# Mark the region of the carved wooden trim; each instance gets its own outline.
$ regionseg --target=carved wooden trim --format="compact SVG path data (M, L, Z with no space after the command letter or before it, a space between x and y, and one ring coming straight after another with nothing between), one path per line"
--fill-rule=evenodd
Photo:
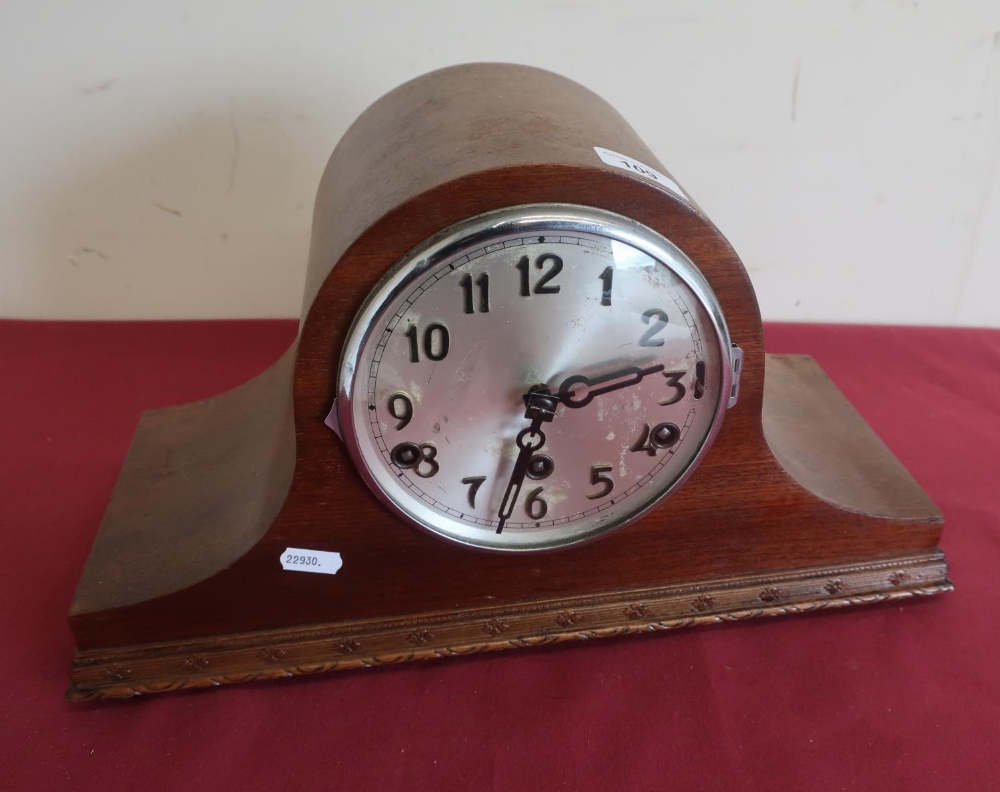
M435 613L389 621L348 623L222 636L210 639L76 653L69 699L77 701L112 698L381 665L505 649L737 621L938 594L952 590L943 554L937 552L861 565L804 569L766 577L748 577L591 597L582 597L454 614Z
M667 172L618 112L572 80L524 66L479 64L444 69L397 88L362 114L337 146L319 188L298 340L270 370L226 395L147 414L141 420L72 606L69 620L78 648L70 697L84 699L211 685L803 611L939 592L950 588L938 546L944 519L935 506L814 361L803 356L765 356L758 304L745 268L727 240L700 210L647 178L601 162L593 148L597 143ZM394 262L442 229L487 211L530 203L570 203L620 213L666 237L689 255L720 301L732 339L743 351L739 401L729 410L714 447L668 504L600 541L528 560L520 554L473 553L401 523L364 484L345 449L323 422L335 397L337 362L355 314ZM340 552L350 561L337 577L289 574L278 561L288 546Z

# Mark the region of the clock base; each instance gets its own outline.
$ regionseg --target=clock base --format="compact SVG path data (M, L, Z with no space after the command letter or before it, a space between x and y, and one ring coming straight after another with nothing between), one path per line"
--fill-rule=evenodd
M381 606L372 595L342 604L357 613L302 623L306 610L333 607L341 578L281 571L276 548L293 539L285 535L254 540L253 521L269 525L274 512L296 499L294 486L284 505L272 487L261 485L241 499L249 517L242 524L223 508L256 472L254 455L241 452L239 443L254 445L259 454L279 443L286 418L270 401L254 434L228 433L223 420L240 421L283 375L284 361L244 387L211 400L147 414L139 428L84 576L71 612L71 622L81 648L74 658L70 700L119 697L400 662L813 611L942 593L952 589L943 553L935 546L943 520L931 501L810 357L768 355L762 419L767 447L784 474L769 483L716 501L718 543L745 541L748 533L776 531L763 568L749 553L725 553L743 568L715 574L677 575L654 558L652 571L638 552L623 585L600 587L580 575L560 596L546 593L489 604L473 580L454 583L449 595L462 606L445 609L410 601ZM485 576L499 564L513 564L508 579L544 563L537 558L499 559L459 548L466 567L479 563ZM553 571L577 565L593 571L586 554L593 548L613 548L610 540L543 556ZM379 556L357 557L345 553L345 566L362 567L364 576L386 586L402 573L380 566ZM796 522L781 523L770 505L802 496L816 503ZM691 569L714 565L712 549L680 543L660 559L682 554ZM206 578L206 559L217 558L223 547L250 570L243 582L225 568ZM349 534L350 523L331 525L320 511L315 535L333 546ZM433 542L406 525L392 541ZM816 563L821 556L839 555L839 562ZM231 525L228 537L218 529L227 519ZM137 565L148 573L129 576ZM435 542L427 552L444 553Z
M798 569L767 576L745 576L713 581L524 604L506 608L486 608L455 613L422 614L375 622L338 623L229 635L205 639L77 652L68 699L77 701L113 698L385 665L427 659L463 656L482 652L670 630L701 625L735 622L762 617L810 613L832 608L914 598L952 591L943 552L930 552L921 555L891 558L865 564Z

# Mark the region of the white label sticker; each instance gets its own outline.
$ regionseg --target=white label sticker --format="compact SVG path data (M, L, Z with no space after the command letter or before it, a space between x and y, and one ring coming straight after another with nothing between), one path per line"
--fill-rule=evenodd
M667 176L629 156L600 147L594 147L595 152L604 163L645 177L659 184L674 193L685 201L691 201L677 183Z
M318 551L295 548L287 548L282 552L280 560L283 570L329 574L335 574L339 571L343 564L342 558L339 552Z

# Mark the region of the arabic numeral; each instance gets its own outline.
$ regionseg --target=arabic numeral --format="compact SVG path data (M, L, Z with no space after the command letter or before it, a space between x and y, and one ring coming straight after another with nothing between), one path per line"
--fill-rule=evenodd
M390 453L390 459L395 466L402 470L413 470L420 478L431 478L439 472L439 464L436 460L437 452L436 446L431 443L418 444L411 442L404 442L395 446Z
M397 430L401 430L406 427L412 418L413 414L413 405L409 394L403 391L398 391L388 396L388 410L391 416L399 422L396 427Z
M471 274L466 274L460 279L459 284L463 291L464 303L463 311L467 314L471 314L475 313L475 306L473 284L479 289L479 312L484 313L489 312L489 274L483 273L473 281Z
M410 353L410 360L415 363L419 361L419 355L417 339L417 327L414 325L410 325L404 334L409 341Z
M591 469L590 483L593 485L600 485L602 489L598 492L593 494L587 495L587 498L593 500L604 498L612 492L614 487L614 480L606 474L610 472L614 469L611 465L594 465Z
M544 487L539 487L528 492L525 502L525 510L527 515L534 520L539 520L545 517L548 507L546 502L540 497Z
M651 456L655 456L658 450L670 448L680 439L680 430L678 426L670 422L663 422L652 427L646 422L640 439L629 449L633 452L645 451Z
M486 476L477 476L475 477L466 477L461 480L462 484L469 485L468 498L469 508L476 509L475 502L477 492L486 479Z
M536 283L532 291L530 285L529 268L529 256L523 256L516 266L520 273L520 296L528 297L532 294L554 294L559 292L561 287L557 285L551 286L547 284L563 270L563 261L558 255L547 253L537 257L535 261L535 267L540 270L544 270L546 262L551 262L551 266Z
M450 345L450 335L447 327L440 323L436 322L427 326L422 336L424 355L430 360L436 362L442 360L447 356ZM404 335L409 342L410 361L416 363L420 361L418 346L418 330L416 324L410 324Z
M315 556L303 556L290 554L286 554L285 563L291 565L300 565L319 566L319 559Z
M673 393L665 399L661 399L658 403L662 406L667 406L672 405L680 401L686 395L686 388L680 381L687 373L687 371L673 371L671 372L663 372L669 387L673 389Z
M611 306L612 285L614 270L610 265L604 269L599 278L602 282L602 291L601 306Z
M664 339L655 337L668 325L668 315L662 310L657 308L653 308L645 311L642 315L643 323L649 325L651 320L655 318L655 323L643 335L637 344L642 347L659 347L664 345Z

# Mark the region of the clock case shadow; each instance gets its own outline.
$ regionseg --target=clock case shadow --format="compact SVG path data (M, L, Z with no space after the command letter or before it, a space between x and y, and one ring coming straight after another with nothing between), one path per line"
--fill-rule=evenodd
M939 540L944 521L934 504L818 367L804 356L765 356L759 308L745 269L733 249L700 209L647 179L603 164L593 146L622 151L663 172L667 171L612 106L577 84L541 69L479 63L434 72L397 88L366 110L338 144L318 188L299 336L271 369L220 397L143 414L68 615L77 644L70 699L116 697L690 626L934 594L951 589ZM541 554L488 554L453 545L399 522L364 485L341 442L323 423L333 401L340 350L355 313L385 271L411 249L448 225L489 210L531 203L572 203L615 211L648 226L679 246L704 274L721 303L733 339L744 351L740 399L727 415L713 447L683 487L640 521L587 545ZM287 546L336 551L345 561L337 575L288 574L278 560Z

